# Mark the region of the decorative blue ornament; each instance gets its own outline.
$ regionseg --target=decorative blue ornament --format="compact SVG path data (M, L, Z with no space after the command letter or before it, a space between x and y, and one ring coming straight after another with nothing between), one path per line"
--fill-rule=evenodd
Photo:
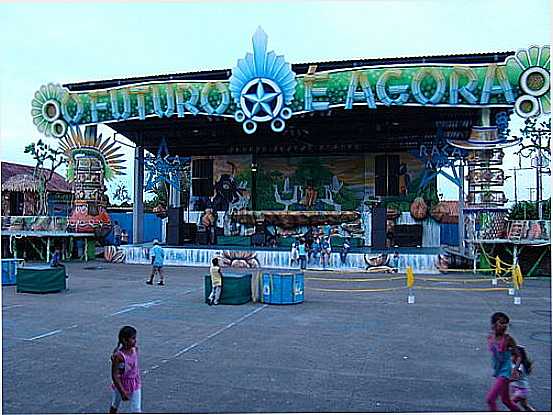
M144 162L145 169L148 173L148 178L144 190L149 191L153 190L158 182L166 182L173 188L178 191L180 190L180 172L182 165L189 161L191 157L170 156L165 139L162 139L156 157L149 155L145 157Z
M419 150L411 151L411 154L424 163L424 168L423 175L418 189L424 188L435 176L442 175L457 186L461 186L461 179L455 167L455 162L466 157L468 153L466 150L452 146L444 139L442 130L439 128L437 132L437 140L429 149L424 145L420 146ZM453 176L445 172L443 168L452 168Z
M272 51L267 54L267 35L259 26L252 39L253 43L253 55L248 52L244 58L238 60L237 65L232 71L232 75L229 80L229 89L233 100L240 108L235 113L235 120L243 124L243 130L250 135L256 131L258 122L266 122L271 121L271 128L276 132L282 132L285 127L285 121L291 117L291 110L288 106L293 100L296 84L295 74L291 69L291 65L285 61L283 56L278 56Z
M503 111L496 114L496 125L498 129L498 138L502 140L506 140L508 138L509 130L508 131L509 118L508 114Z

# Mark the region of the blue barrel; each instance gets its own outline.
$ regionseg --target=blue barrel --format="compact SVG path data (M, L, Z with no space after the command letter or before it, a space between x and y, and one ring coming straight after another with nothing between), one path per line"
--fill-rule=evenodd
M270 304L296 304L304 301L304 277L303 273L263 273L261 280L262 287L262 302Z
M15 259L1 259L2 277L2 285L16 285L17 268L17 263L22 260Z

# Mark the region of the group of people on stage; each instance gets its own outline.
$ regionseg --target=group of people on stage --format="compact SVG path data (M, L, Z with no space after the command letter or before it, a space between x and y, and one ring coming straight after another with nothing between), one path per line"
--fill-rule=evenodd
M332 249L330 236L327 235L323 236L315 236L312 240L308 240L302 237L293 242L291 247L290 262L290 266L300 266L301 269L306 269L307 265L321 265L325 269L329 266ZM340 250L340 259L342 264L346 263L347 256L351 248L351 244L349 238L346 238Z

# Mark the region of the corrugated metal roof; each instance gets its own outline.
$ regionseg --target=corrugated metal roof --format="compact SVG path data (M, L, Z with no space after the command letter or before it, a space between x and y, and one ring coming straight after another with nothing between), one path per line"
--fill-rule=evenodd
M433 63L454 64L458 63L475 64L502 62L509 56L515 54L515 51L475 53L466 54L432 55L409 57L381 58L368 58L333 61L326 61L292 64L292 70L298 75L306 74L309 66L318 65L318 72L339 69L344 69L368 66L403 64L418 64ZM193 81L204 81L227 80L231 75L231 69L216 69L218 70L199 71L171 74L124 78L94 81L88 81L63 84L71 91L80 91L100 89L147 82L180 80Z

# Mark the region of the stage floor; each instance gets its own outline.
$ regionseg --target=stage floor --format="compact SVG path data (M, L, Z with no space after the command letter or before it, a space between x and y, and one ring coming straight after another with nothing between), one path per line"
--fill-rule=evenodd
M362 247L358 247L354 248L350 248L350 253L382 254L382 253L391 254L397 252L401 254L419 254L436 255L444 252L445 248L443 247L394 247L384 248ZM246 251L250 250L261 251L280 251L278 252L290 251L290 248L284 247L260 247L231 245L210 245L184 244L180 246L173 246L163 245L163 248L178 249L178 248L195 249L212 249L223 250ZM130 246L151 247L153 243L147 243L143 244L130 244L124 246ZM339 252L341 248L337 247L332 247L333 252Z
M283 247L259 247L224 245L199 245L190 244L182 246L163 246L165 253L165 264L177 266L210 266L212 257L222 256L232 261L246 257L252 268L261 268L284 269L297 268L297 264L292 264L290 260L290 249ZM350 250L344 263L340 257L340 248L333 248L329 262L325 268L319 261L314 260L308 261L307 269L318 270L326 269L333 270L365 270L375 265L373 258L382 255L387 255L389 260L396 252L400 255L396 265L401 273L409 266L412 266L415 272L437 273L436 263L439 254L443 252L443 248L437 247L397 247L380 249L368 247L358 247ZM150 242L145 244L125 245L119 247L124 253L124 262L130 264L150 264L149 251L152 245ZM387 263L385 258L383 266Z

